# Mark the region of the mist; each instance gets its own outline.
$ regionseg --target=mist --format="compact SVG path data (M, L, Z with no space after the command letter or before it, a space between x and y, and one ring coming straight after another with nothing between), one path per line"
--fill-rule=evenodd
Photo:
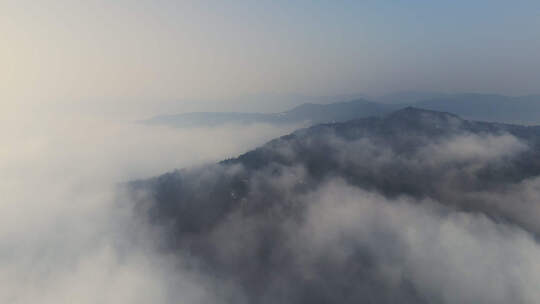
M3 125L3 147L0 168L0 188L2 193L0 223L0 279L2 283L0 301L4 303L145 303L196 303L209 298L204 285L200 283L196 272L183 271L180 262L156 251L154 241L160 237L149 229L144 221L133 216L133 204L118 191L118 185L128 181L161 174L173 168L196 166L236 155L292 130L294 126L283 128L268 125L234 126L215 128L180 130L168 128L142 126L133 122L111 121L93 117L73 115L69 117L57 116L48 120L37 117L28 117L14 125Z
M137 205L138 214L163 235L157 247L182 259L187 256L196 260L202 277L229 286L228 297L218 296L222 303L325 303L329 302L356 303L363 301L378 303L536 303L540 296L536 287L539 281L540 247L538 243L538 171L537 130L524 127L465 121L452 114L411 109L405 109L386 117L314 126L274 140L256 149L218 164L175 171L151 179L134 182L132 199ZM219 289L211 289L210 294L220 294Z

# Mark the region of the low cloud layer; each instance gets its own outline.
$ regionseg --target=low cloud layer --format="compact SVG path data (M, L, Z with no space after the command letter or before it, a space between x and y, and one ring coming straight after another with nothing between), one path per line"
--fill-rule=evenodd
M3 149L0 153L0 190L2 197L0 206L0 303L195 303L209 300L209 281L200 279L195 271L185 270L189 260L183 261L158 252L153 244L160 237L146 225L144 220L133 218L133 204L117 191L118 183L159 174L176 167L187 167L226 158L256 146L273 137L283 134L291 130L264 125L254 125L248 128L236 126L217 128L178 130L84 117L58 116L53 118L41 117L26 117L17 122L2 122Z
M177 171L154 179L133 184L140 198L141 214L162 231L163 238L157 246L183 260L187 256L195 260L203 277L228 284L227 298L217 296L224 303L326 303L330 302L349 303L367 302L382 303L537 303L540 297L536 287L540 282L540 247L538 243L537 208L540 195L537 178L538 137L533 129L470 123L450 115L407 110L399 114L380 120L375 119L309 128L271 142L256 150L217 165Z
M308 219L297 240L304 241L297 246L308 256L305 268L315 267L321 259L328 260L345 270L352 263L356 252L361 251L375 261L370 274L389 290L401 289L406 281L416 292L417 299L401 299L400 302L455 303L536 303L540 297L537 286L540 282L540 247L531 234L514 226L497 223L482 214L457 211L430 200L420 202L405 198L392 200L339 183L334 182L311 194L313 198L308 213ZM369 296L369 290L362 296Z
M409 109L382 119L373 119L312 127L272 141L237 158L229 158L290 130L264 125L182 130L89 120L58 120L45 131L38 127L2 131L21 152L2 151L2 190L6 195L0 206L0 280L2 284L0 301L8 303L268 303L538 303L540 278L539 210L540 192L539 138L535 129L470 123L453 116ZM184 169L149 179L145 178L175 167Z

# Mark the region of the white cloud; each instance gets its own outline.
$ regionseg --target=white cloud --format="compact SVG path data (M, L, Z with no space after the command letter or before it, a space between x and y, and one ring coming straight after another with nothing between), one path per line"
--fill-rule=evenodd
M330 256L335 263L341 263L358 248L362 248L372 255L376 262L380 276L386 279L389 285L398 284L404 279L410 280L429 302L458 303L536 303L540 296L540 292L537 287L540 282L540 247L530 234L516 227L494 222L482 214L466 213L449 209L433 201L415 201L405 197L393 200L348 186L341 182L332 182L309 196L310 205L308 220L296 240L296 247L309 257L304 263L309 270L310 263L317 262L321 256Z
M60 117L50 118L31 116L16 123L4 124L1 132L4 148L0 153L0 263L0 303L190 303L209 302L214 293L207 292L209 281L200 279L196 272L186 271L181 259L169 257L156 251L154 244L159 238L158 234L133 217L130 203L116 192L116 183L156 175L176 168L197 165L237 155L293 128L259 125L183 130L155 127L83 117Z

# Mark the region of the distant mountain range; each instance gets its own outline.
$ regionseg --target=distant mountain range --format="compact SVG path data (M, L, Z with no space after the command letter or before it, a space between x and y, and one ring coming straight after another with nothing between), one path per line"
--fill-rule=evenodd
M513 239L514 231L526 231L536 237L540 235L537 204L540 170L540 127L469 121L453 114L409 107L382 116L318 125L293 132L237 157L203 167L182 169L148 180L134 181L130 186L142 215L163 232L162 250L190 259L203 274L216 280L216 286L237 286L226 294L232 304L243 298L245 303L360 303L367 299L372 303L445 303L449 291L469 286L470 275L460 272L459 281L448 275L451 270L482 271L488 276L503 273L503 284L512 284L515 277L504 275L527 261L517 259L517 265L510 258L524 237L519 233L519 242ZM326 119L326 110L336 107L344 111L332 112L333 119L347 119L350 111L360 109L379 114L387 110L386 106L363 101L326 105L304 105L285 114L292 119ZM504 247L503 259L485 260L485 256ZM515 291L505 301L526 302ZM477 250L463 258L452 249ZM482 302L484 294L475 295L472 302ZM498 288L489 281L484 284L486 289Z
M347 101L324 104L312 103L305 103L290 110L279 113L250 113L228 112L198 112L157 116L141 122L151 125L166 125L176 127L186 127L213 126L231 123L249 124L254 123L289 124L303 123L312 124L347 121L353 119L384 115L399 109L411 106L430 110L451 112L468 119L509 123L534 124L540 124L540 95L534 95L513 97L491 94L479 94L473 93L455 94L411 92L401 92L376 98L372 101L364 98Z
M457 114L468 119L509 123L536 124L540 124L540 95L535 95L512 97L489 94L458 94L439 97L421 101L414 103L414 106L426 109L449 112Z
M158 116L145 121L143 123L152 124L167 125L177 127L212 126L230 123L241 123L243 124L256 123L288 124L305 122L313 124L336 121L345 121L361 117L382 115L401 107L396 105L377 103L361 99L351 101L326 104L305 103L286 112L265 114L263 113L238 113L216 112L200 112Z

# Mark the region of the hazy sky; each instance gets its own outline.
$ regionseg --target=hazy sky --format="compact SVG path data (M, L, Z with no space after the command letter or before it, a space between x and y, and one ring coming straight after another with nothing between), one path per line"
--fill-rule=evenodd
M0 99L2 110L48 111L52 109L120 113L152 113L172 109L176 111L211 110L240 110L240 105L233 102L219 104L194 100L230 100L240 95L264 93L294 93L310 95L325 95L358 93L377 94L398 90L423 90L491 92L509 94L540 93L540 1L423 1L83 1L46 0L42 1L0 0Z

